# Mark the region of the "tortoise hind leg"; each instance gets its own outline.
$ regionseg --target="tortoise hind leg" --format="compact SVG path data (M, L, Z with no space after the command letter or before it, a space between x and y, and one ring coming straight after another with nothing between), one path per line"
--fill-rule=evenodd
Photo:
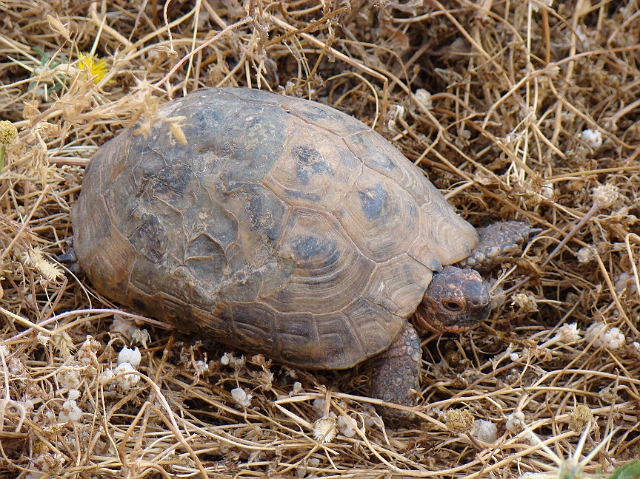
M421 355L420 341L416 331L412 324L408 322L405 327L388 349L371 360L374 371L371 383L371 397L406 406L415 406L419 388L419 378L421 366ZM376 408L385 421L391 425L405 425L415 421L415 415L407 411L377 406Z
M74 248L72 246L68 248L66 253L61 254L57 256L57 260L65 265L67 269L77 276L82 275L83 272L77 259Z

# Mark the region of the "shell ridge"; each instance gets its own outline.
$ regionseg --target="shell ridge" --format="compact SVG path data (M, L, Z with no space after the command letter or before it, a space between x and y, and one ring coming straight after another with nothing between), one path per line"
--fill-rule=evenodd
M366 359L373 357L386 350L395 338L400 332L403 327L397 327L396 334L391 337L388 337L386 342L380 342L380 345L375 350L371 351L367 346L373 344L371 341L364 341L364 338L360 339L361 328L357 324L352 316L348 311L352 309L357 308L357 304L362 301L369 304L374 305L388 312L393 318L400 319L403 324L406 322L406 319L399 318L397 314L391 312L384 306L361 295L357 295L352 302L340 310L349 321L349 326L355 336L359 339L362 357ZM376 329L380 329L380 323L372 319L376 324ZM354 325L355 323L357 334L354 330ZM381 333L385 333L387 331L378 331Z
M282 96L288 101L283 101L279 106L286 112L290 115L294 116L308 125L321 129L335 136L336 132L330 129L318 124L311 121L303 115L302 115L295 110L289 109L286 106L287 103L293 104L301 102L299 101L311 102L311 100L306 100L299 98L288 97ZM329 106L319 102L314 102L325 107L330 108ZM347 114L339 110L335 109L335 111L342 113L343 115ZM370 128L366 125L361 122L364 128ZM352 134L356 134L360 132L355 132ZM353 120L353 117L348 117ZM317 108L314 104L313 106ZM337 135L341 137L341 135Z
M381 290L384 289L384 282L380 282L376 275L374 271L370 277L365 287L364 291L368 292L373 285L374 282L378 282L380 287L377 289ZM364 295L361 295L362 299L378 306L384 309L390 313L395 315L396 313L390 310L388 306L382 303L383 302L376 301L369 297L364 297ZM397 258L395 257L380 263L377 263L376 272L378 269L378 267L383 265L386 263L390 263ZM348 308L349 306L346 307L342 309Z
M311 315L313 319L313 326L315 330L315 337L317 337L318 338L319 346L321 346L321 350L325 351L324 344L324 340L320 332L319 326L318 323L318 315L313 313ZM327 361L326 354L323 354L323 358L325 365Z
M184 216L182 211L181 210L170 203L163 198L155 194L154 193L151 197L151 198L164 205L168 210L172 210L174 212L178 214L182 217L184 222Z
M343 203L346 197L355 185L360 179L364 173L365 169L367 166L363 160L359 156L355 154L348 148L348 144L341 138L342 142L345 146L353 155L359 162L359 169L358 173L349 186L344 192L339 199L337 203L339 206ZM334 211L338 208L334 208L333 211ZM332 212L333 217L334 216Z
M344 228L337 217L334 213L335 209L330 212L325 213L330 216L332 220L335 220L334 225L342 234L348 241L355 251L364 258L368 260L377 265L376 261L369 258L358 246L353 240L348 233Z
M281 234L276 243L275 254L281 257L285 258L287 257L282 256L283 250L282 251L283 242L286 237L285 232L290 228L289 223L292 217L298 210L298 208L289 208L286 212L285 216L281 219L284 225Z
M352 336L356 338L358 344L357 345L359 349L359 354L353 354L353 350L348 356L351 358L358 356L363 357L367 357L366 350L366 343L362 337L358 327L354 327L354 322L350 315L347 314L343 311L341 311L347 320L348 326ZM355 347L355 345L350 345L350 347ZM353 360L350 361L353 362Z

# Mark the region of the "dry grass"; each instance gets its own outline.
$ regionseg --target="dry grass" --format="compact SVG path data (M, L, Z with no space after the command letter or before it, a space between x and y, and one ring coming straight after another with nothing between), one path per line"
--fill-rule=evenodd
M640 8L636 0L547 2L507 1L312 2L304 1L174 0L165 6L158 1L3 0L0 9L0 119L12 122L20 134L8 146L0 178L1 312L0 476L5 477L335 477L514 477L530 471L558 474L558 467L521 426L526 423L559 457L569 457L584 431L586 455L604 441L603 448L584 464L585 473L607 472L640 454L639 238L640 141ZM293 371L250 355L243 361L220 362L227 349L142 322L135 339L112 328L115 308L55 262L72 235L69 212L80 191L83 169L94 150L123 128L152 115L159 104L205 86L255 86L332 104L373 126L429 172L431 179L470 222L480 225L499 218L521 218L542 229L520 259L492 273L504 300L483 328L460 337L426 338L420 428L385 430L368 404L366 368L341 373ZM119 349L135 344L142 350L139 382L129 389L100 381L100 374L115 366ZM349 418L336 437L325 443L313 437L314 424L324 415ZM468 429L475 419L497 426L495 442L485 443ZM230 394L237 387L252 395L246 408ZM563 337L569 323L577 323L581 338ZM583 334L594 323L605 325L596 337ZM602 144L582 131L597 131ZM64 421L80 411L80 419Z

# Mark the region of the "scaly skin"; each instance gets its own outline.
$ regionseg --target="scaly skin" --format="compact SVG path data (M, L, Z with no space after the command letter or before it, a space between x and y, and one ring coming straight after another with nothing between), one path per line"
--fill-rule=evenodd
M413 318L414 323L419 331L448 332L460 333L477 327L479 323L487 318L490 312L490 297L480 274L472 269L462 269L452 266L448 266L434 276Z
M490 315L490 297L480 274L474 268L487 268L503 257L508 257L519 250L519 244L528 239L535 231L523 222L509 221L494 224L480 230L480 243L468 258L458 264L465 267L448 266L435 274L425 294L412 319L414 326L409 322L404 329L387 350L372 360L375 371L372 379L371 396L390 402L407 406L415 406L419 389L419 381L421 357L420 343L416 328L419 332L460 333L475 328ZM415 420L415 415L409 412L379 406L378 411L387 423L394 425L405 425Z
M520 245L529 239L530 236L540 230L532 228L525 223L517 221L507 221L494 223L478 230L480 241L479 245L472 251L470 256L456 264L460 267L477 269L482 271L490 268L505 259L509 259L521 251Z
M481 276L474 270L464 269L448 266L435 276L429 286L422 302L413 318L414 326L410 321L387 350L373 359L374 375L372 379L371 396L385 401L408 406L415 406L418 395L421 358L420 342L416 327L423 332L461 332L474 328L490 313L489 298ZM389 425L406 425L415 421L415 415L406 411L378 406L377 410Z
M374 370L371 386L371 396L385 401L408 406L415 405L419 390L419 380L421 364L421 353L420 342L417 332L410 322L405 327L387 350L374 358L372 362ZM415 415L407 411L382 407L377 407L378 411L387 423L394 425L406 424L415 421Z

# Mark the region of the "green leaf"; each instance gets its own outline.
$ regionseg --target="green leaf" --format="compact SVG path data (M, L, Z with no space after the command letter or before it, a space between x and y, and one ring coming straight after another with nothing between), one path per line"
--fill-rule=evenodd
M609 479L640 479L640 460L634 460L616 469L610 477Z

